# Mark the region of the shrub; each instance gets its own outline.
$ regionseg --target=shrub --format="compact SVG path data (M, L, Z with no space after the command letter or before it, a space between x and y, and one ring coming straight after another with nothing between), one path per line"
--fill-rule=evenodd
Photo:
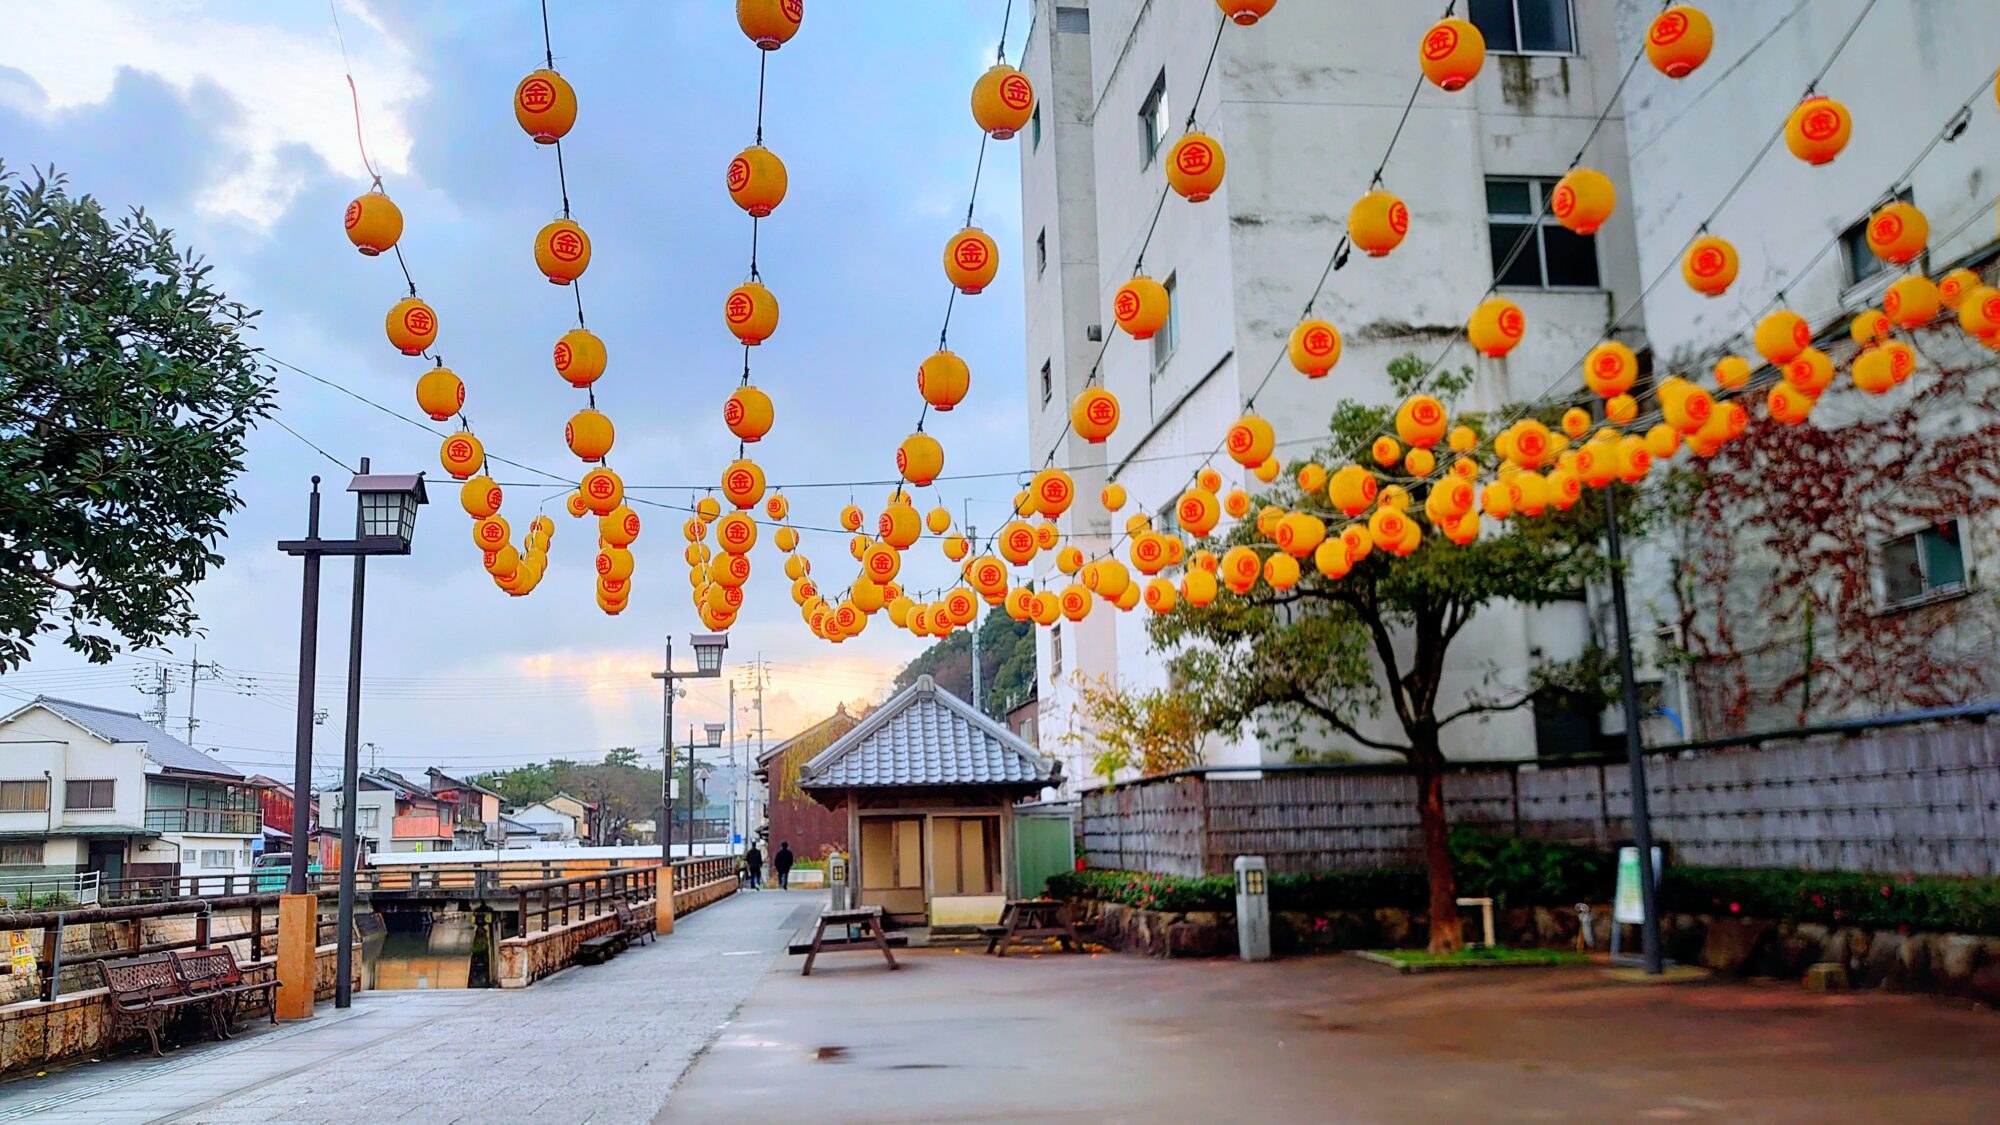
M1851 872L1816 872L1780 869L1669 867L1661 885L1662 911L1731 915L1874 929L1907 929L2000 935L2000 880Z

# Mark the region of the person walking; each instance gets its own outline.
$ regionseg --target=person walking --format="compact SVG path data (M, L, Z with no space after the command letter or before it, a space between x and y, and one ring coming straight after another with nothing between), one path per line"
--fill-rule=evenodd
M788 880L790 871L794 864L794 857L787 842L781 842L780 848L773 857L773 862L779 889L788 890Z
M761 885L763 862L762 854L753 841L748 847L744 855L743 860L747 872L749 888L758 889Z

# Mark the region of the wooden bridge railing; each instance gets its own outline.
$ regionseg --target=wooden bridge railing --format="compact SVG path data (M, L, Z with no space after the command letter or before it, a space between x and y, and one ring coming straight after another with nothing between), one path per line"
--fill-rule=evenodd
M262 960L268 939L273 939L268 948L276 950L278 894L272 893L210 897L177 901L36 911L0 912L0 930L42 930L42 940L36 958L42 982L42 1000L55 1000L60 993L61 972L64 967L236 941L247 942L248 960ZM63 931L70 926L109 922L130 922L126 946L63 956ZM178 940L145 942L144 919L193 915L193 937ZM237 934L211 935L213 911L248 909L250 929ZM323 944L332 940L333 920L321 919L315 941Z
M657 893L659 864L617 868L600 873L515 884L510 888L517 897L516 916L517 935L524 935L611 912L617 903L633 904L654 899Z
M674 888L677 893L687 891L735 876L740 862L734 855L723 857L674 860Z

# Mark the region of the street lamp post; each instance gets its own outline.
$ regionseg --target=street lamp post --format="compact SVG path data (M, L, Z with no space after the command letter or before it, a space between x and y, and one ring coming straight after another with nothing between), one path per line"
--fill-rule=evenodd
M690 780L685 802L688 826L688 857L695 858L695 792L697 788L697 766L692 724L690 726L688 765ZM704 731L706 738L705 747L712 749L721 747L725 724L716 722L704 723Z
M1663 973L1664 963L1659 922L1656 874L1652 861L1653 845L1627 596L1617 498L1614 486L1603 489L1606 515L1606 541L1612 593L1624 731L1630 781L1634 843L1638 854L1638 874L1642 908L1641 943L1645 971L1653 976Z
M350 556L354 561L341 809L342 835L337 927L336 1008L352 1006L352 929L357 848L355 806L358 800L358 735L366 557L373 555L409 555L417 507L428 502L423 475L371 474L369 459L363 458L347 489L358 497L354 539L326 540L318 535L319 477L314 476L307 539L280 541L279 550L305 558L306 573L303 595L299 698L296 732L294 838L287 890L295 895L307 893L307 858L304 847L309 831L307 802L311 793L313 681L316 670L319 564L324 555Z
M662 864L671 870L671 786L673 763L671 732L675 681L680 679L715 678L721 676L722 654L727 647L727 634L690 634L690 642L695 650L697 667L692 673L673 669L671 635L666 640L663 670L651 676L663 682L663 713L662 736L663 769L658 838L661 845Z

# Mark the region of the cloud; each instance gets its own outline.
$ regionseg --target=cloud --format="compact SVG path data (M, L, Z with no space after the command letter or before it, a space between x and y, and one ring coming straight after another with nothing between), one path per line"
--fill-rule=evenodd
M341 50L330 21L312 5L252 9L255 19L233 18L183 3L125 5L103 0L70 0L61 4L24 4L10 11L10 33L0 45L0 64L25 74L33 89L16 79L0 85L0 103L51 123L111 100L122 73L132 71L155 76L200 114L214 115L220 150L203 175L195 201L200 211L269 229L305 185L294 155L304 151L345 177L366 180L355 139ZM411 55L358 0L344 0L345 25L372 156L382 173L407 170L413 144L403 111L428 88Z

